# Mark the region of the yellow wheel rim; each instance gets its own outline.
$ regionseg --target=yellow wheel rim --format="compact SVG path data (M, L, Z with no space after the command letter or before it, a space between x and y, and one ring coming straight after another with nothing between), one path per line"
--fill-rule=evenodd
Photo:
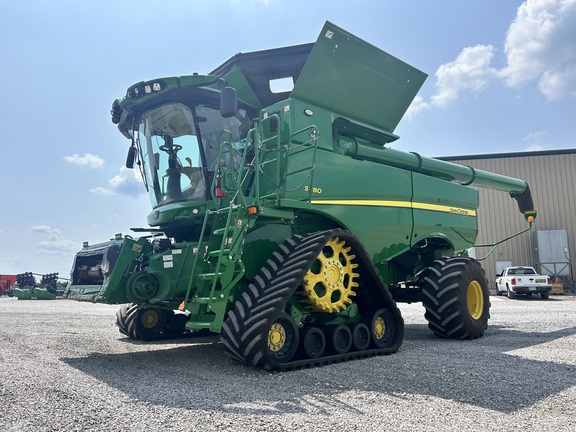
M271 327L269 332L268 339L268 348L273 352L277 352L281 350L284 346L286 342L286 330L282 325L278 323L274 323Z
M482 288L479 282L474 280L470 283L468 287L467 298L467 302L468 310L472 318L476 320L480 319L482 315L484 307L484 297Z
M383 338L385 334L386 328L385 322L383 318L379 315L374 321L374 329L373 327L375 338L379 340Z
M354 270L358 265L351 262L356 256L349 253L351 248L345 246L345 242L336 237L328 241L311 268L304 277L302 284L303 301L310 310L332 313L341 311L353 302L351 297L356 295L353 289L359 285L353 280L359 276Z
M157 325L159 321L159 316L158 314L155 310L151 309L147 309L149 310L144 311L141 316L141 322L143 327L147 329L149 329L153 328Z

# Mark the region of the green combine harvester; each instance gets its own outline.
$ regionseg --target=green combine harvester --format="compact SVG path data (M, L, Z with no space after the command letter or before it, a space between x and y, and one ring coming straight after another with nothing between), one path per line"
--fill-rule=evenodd
M140 237L117 235L108 242L84 246L76 255L67 289L67 298L122 305L116 316L120 332L131 339L152 340L208 331L219 334L225 351L239 362L267 369L288 370L396 352L402 344L404 323L396 302L423 302L430 329L442 338L469 339L481 337L487 327L490 306L487 280L479 262L467 255L477 239L478 192L472 185L505 191L517 200L529 228L536 215L527 182L394 149L386 145L399 138L393 132L427 76L422 72L327 21L315 43L236 55L207 75L167 77L137 83L112 105L112 120L131 143L126 166L140 170L153 207L146 228L133 229Z
M13 289L13 295L17 297L18 300L27 300L31 299L48 300L56 299L58 297L63 297L65 291L59 281L58 273L53 273L41 275L41 281L38 283L36 279L37 274L30 272L20 274L16 275L16 284Z

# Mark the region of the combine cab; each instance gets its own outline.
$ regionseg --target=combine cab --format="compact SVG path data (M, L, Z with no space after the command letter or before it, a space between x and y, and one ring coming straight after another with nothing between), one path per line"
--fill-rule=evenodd
M112 120L130 143L126 167L139 167L153 207L146 228L134 229L141 237L116 235L110 242L84 246L75 259L67 292L68 298L123 305L117 313L117 326L126 337L145 340L177 336L187 332L209 331L220 334L225 351L236 360L259 368L286 370L398 351L403 339L403 321L396 301L423 301L431 330L443 338L470 339L482 336L489 320L488 283L478 261L467 256L477 237L478 192L470 185L501 190L516 198L528 223L536 216L526 182L393 149L386 145L396 140L395 129L427 75L332 24L326 23L316 43L236 55L207 75L168 77L137 83L112 105Z

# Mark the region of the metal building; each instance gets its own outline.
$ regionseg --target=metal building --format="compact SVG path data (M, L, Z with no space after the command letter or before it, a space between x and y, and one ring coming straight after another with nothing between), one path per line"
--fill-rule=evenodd
M529 184L538 215L531 230L498 246L482 263L490 282L503 265L532 265L545 274L562 279L566 287L574 287L576 251L576 149L564 150L493 154L438 158L451 162L471 166L475 168L523 179ZM517 208L516 201L503 192L480 188L480 206L478 212L479 237L477 243L482 244L494 243L526 228L527 224ZM476 248L474 251L476 258L481 259L489 252L491 248Z

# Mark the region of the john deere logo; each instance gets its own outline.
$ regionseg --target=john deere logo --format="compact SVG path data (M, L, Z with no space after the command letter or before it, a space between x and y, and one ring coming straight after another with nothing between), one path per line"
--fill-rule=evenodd
M469 215L469 211L464 209L458 208L456 208L450 207L450 213L462 215L468 216Z

